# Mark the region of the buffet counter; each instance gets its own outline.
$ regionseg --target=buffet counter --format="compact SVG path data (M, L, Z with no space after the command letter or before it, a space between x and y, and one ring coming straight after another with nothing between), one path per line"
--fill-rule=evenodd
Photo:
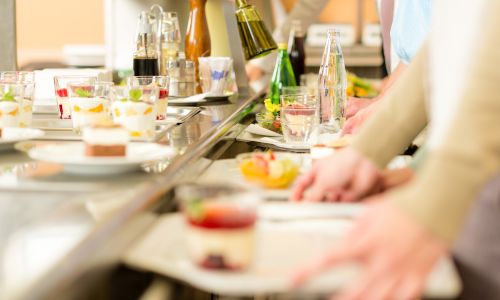
M172 127L165 131L163 136L158 138L158 143L172 146L177 153L173 158L142 166L142 172L111 176L82 176L63 173L61 168L51 164L32 161L26 154L19 151L2 152L0 158L1 173L0 202L0 298L27 299L72 299L95 290L118 264L120 255L154 222L156 213L175 210L175 204L171 198L171 188L181 181L193 180L209 166L212 160L223 156L235 141L242 126L235 126L241 122L250 123L249 115L262 95L235 97L231 100L201 107L201 111L181 124Z

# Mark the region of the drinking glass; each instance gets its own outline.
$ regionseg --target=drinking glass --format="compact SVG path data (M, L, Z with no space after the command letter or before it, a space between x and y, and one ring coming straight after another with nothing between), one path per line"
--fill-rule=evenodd
M145 86L140 86L132 87L124 86L114 87L112 90L112 114L114 122L120 124L128 130L131 137L138 138L152 139L154 136L157 103L159 96L159 87L152 85Z
M26 120L27 116L23 114L23 110L27 101L32 102L33 93L34 87L34 83L26 83L0 82L0 128L13 127L20 127Z
M132 76L127 78L127 85L131 87L144 86L153 85L159 87L159 97L157 102L156 100L156 120L165 120L167 116L168 101L169 89L169 83L170 81L168 76Z
M75 84L87 85L88 86L94 85L97 79L98 78L89 76L55 76L54 78L55 96L58 109L58 113L59 119L71 119L71 111L69 99L68 95L68 83L71 82Z
M213 96L223 96L225 91L227 78L232 67L233 62L230 57L198 57L199 65L199 71L200 81L203 93L209 93Z
M181 209L185 218L187 226L186 238L188 251L193 262L202 268L209 269L215 269L232 271L245 269L252 263L255 250L255 225L257 218L257 206L260 199L257 195L238 187L216 184L185 184L176 188L175 193L180 202Z
M312 95L281 95L281 122L283 134L286 143L298 145L312 145L317 142L319 131L319 124L318 107L316 97Z
M89 85L85 83L77 82L68 82L67 87L69 94L69 100L71 112L73 128L77 131L80 131L83 127L96 125L110 120L110 95L113 84L112 82L97 82L93 85Z

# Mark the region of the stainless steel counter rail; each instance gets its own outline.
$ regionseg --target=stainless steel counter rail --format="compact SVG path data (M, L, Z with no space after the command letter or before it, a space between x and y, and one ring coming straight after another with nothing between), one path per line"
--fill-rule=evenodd
M111 216L96 226L90 234L44 275L27 288L23 293L14 297L16 299L76 299L88 289L94 286L108 274L112 267L118 264L120 255L135 240L154 222L155 217L152 212L160 198L171 190L179 179L184 168L204 155L229 132L229 130L251 112L257 101L262 97L263 93L259 93L251 96L240 96L240 103L231 115L215 127L210 130L196 142L187 147L184 153L175 158L167 168L162 176L146 184L128 200L126 204Z

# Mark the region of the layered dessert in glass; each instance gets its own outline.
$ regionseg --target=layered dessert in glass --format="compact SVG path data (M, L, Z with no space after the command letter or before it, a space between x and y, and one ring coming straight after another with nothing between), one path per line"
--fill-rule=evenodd
M200 267L206 269L224 270L233 271L244 270L250 266L254 258L256 234L257 206L259 200L256 195L237 188L232 188L227 186L209 185L184 185L176 188L176 195L181 201L181 206L186 222L186 241L189 254L194 263Z
M8 83L2 82L0 85L0 128L13 127L19 127L21 122L21 113L23 98L22 98L25 88L25 84L12 83Z
M55 76L54 79L55 97L58 111L58 115L60 119L71 119L71 110L69 98L69 90L68 83L72 83L74 85L89 86L93 86L97 79L96 77L86 76Z
M85 145L85 155L95 157L126 156L127 145L130 139L129 136L128 131L121 126L121 125L109 123L102 123L102 124L85 127L82 132L82 138Z
M127 85L130 87L147 86L154 87L158 87L159 91L158 99L155 103L156 109L156 120L165 120L167 116L168 101L169 91L169 76L131 76L127 78Z
M98 82L93 85L87 85L79 83L70 83L68 85L70 95L69 100L72 118L73 128L79 131L84 127L102 123L110 120L110 100L109 100L112 84L107 82Z
M128 130L131 137L138 138L143 138L150 139L154 137L155 130L156 110L156 106L155 104L159 96L159 89L154 86L141 86L137 87L116 87L113 89L112 100L112 113L114 122L120 124Z
M19 99L20 107L19 111L20 115L20 127L30 127L32 123L33 104L33 100L35 91L35 77L34 72L24 71L4 71L0 73L0 82L5 83L17 84L21 84L22 86L21 90L17 94Z

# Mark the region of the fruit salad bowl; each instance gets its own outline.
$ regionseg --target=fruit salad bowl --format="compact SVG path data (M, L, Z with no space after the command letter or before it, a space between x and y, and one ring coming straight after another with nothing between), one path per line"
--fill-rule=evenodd
M265 188L278 189L283 189L288 187L295 179L299 173L301 161L299 157L286 154L287 153L274 153L271 151L266 152L261 152L245 153L241 154L236 157L239 168L246 180L257 183Z

